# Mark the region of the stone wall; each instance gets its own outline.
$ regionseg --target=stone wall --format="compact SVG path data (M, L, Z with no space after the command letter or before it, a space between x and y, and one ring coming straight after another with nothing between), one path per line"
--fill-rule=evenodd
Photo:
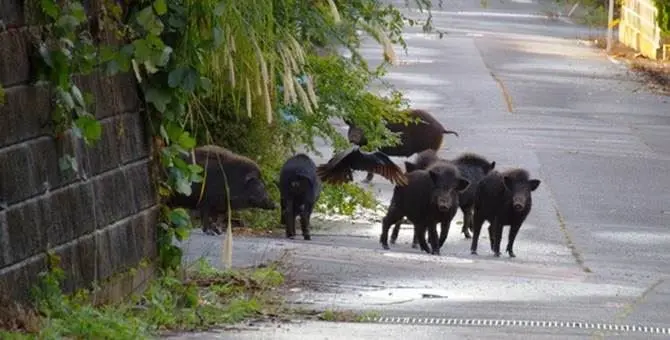
M26 26L27 14L22 0L0 0L0 20L8 29L0 32L0 83L4 90L4 104L0 104L0 293L6 298L22 300L29 298L29 290L46 264L46 250L53 249L61 258L67 277L64 288L68 291L89 286L95 281L102 282L116 274L138 266L143 259L153 260L157 251L155 229L157 216L156 193L152 180L150 162L150 139L146 131L136 81L131 73L110 77L95 75L78 78L75 83L95 96L94 113L103 125L102 138L94 147L87 146L70 131L59 138L53 138L51 119L53 106L50 87L36 85L31 56L36 52L31 35L35 28ZM151 274L152 266L134 272L112 289L112 295L125 294L142 284ZM65 154L71 154L78 162L78 171L62 170L58 160Z

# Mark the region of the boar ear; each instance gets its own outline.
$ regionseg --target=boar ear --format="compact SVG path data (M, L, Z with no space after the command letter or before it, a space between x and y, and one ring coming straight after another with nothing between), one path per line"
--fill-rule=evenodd
M538 187L540 185L541 181L537 179L533 179L529 180L529 182L531 191L535 191Z
M458 178L457 181L456 190L460 192L465 191L468 187L470 184L471 183L467 180L463 178Z
M417 169L416 164L412 163L408 161L406 161L405 164L406 173L408 173L416 170Z
M511 190L513 186L513 180L507 176L504 176L503 179L504 186L509 190Z
M496 163L497 162L493 161L490 163L490 169L488 170L493 170L495 167Z

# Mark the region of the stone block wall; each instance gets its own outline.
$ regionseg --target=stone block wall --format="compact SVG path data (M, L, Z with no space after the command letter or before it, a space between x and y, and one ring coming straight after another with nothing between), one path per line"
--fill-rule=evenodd
M135 78L131 73L108 77L95 74L77 78L74 82L95 97L94 112L103 127L102 137L94 147L87 146L70 131L59 138L53 138L51 120L53 108L51 88L44 86L36 86L32 55L36 52L27 18L24 0L0 0L0 20L8 29L0 32L0 83L4 91L4 104L0 104L0 293L7 299L28 300L31 285L36 282L38 273L46 268L46 250L53 249L61 258L67 277L64 288L68 291L89 286L95 281L102 282L116 274L138 266L143 259L153 260L157 252L155 230L157 217L156 192L150 169L150 139L146 130ZM144 269L114 291L123 295L142 283L148 272ZM60 169L59 160L65 153L74 156L78 164L78 172Z

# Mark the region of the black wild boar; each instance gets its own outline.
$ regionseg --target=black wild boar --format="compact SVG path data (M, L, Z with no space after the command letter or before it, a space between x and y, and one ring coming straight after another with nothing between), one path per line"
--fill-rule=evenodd
M471 247L471 254L476 255L479 236L484 221L490 222L489 235L491 243L491 248L495 256L499 258L503 226L510 225L509 237L506 250L510 257L516 257L513 250L514 241L519 230L532 208L532 201L531 192L536 190L542 181L530 178L529 172L523 169L517 168L502 172L492 171L482 179L477 189L474 202L473 228L473 235Z
M317 173L321 180L328 183L335 184L346 182L351 182L353 179L353 170L363 170L379 174L393 183L397 185L404 185L408 182L401 169L386 155L382 152L378 151L374 152L365 152L360 150L358 146L353 146L347 150L336 153L326 164L322 164L317 167Z
M400 133L400 143L394 146L384 147L379 150L387 155L392 156L409 157L414 154L427 149L438 150L441 146L443 138L443 134L451 134L458 136L457 132L445 129L443 125L425 110L413 109L408 112L408 116L413 119L418 118L420 122L411 122L406 125L402 123L387 123L386 126L391 132ZM361 146L367 145L367 140L362 129L356 126L349 119L344 122L349 126L348 135L349 142ZM371 181L374 175L369 171L365 180L367 182Z
M459 204L464 217L462 231L466 239L471 237L469 231L472 230L472 221L475 194L480 181L491 171L495 168L495 161L490 162L482 156L474 153L464 153L452 160L452 164L456 165L461 175L465 178L469 180L471 185L459 195Z
M257 208L269 210L275 209L275 204L269 197L261 177L260 169L256 163L248 158L234 153L222 147L214 145L207 145L194 148L195 159L196 163L204 168L203 183L193 183L191 196L176 193L168 203L168 206L179 206L189 209L199 210L200 214L203 232L211 235L215 233L220 234L219 230L210 226L209 215L226 214L228 210L228 196L226 190L226 181L230 194L230 209L235 210L241 210L251 208ZM192 162L190 157L185 156L181 158L188 163ZM200 189L204 183L204 190Z
M414 164L414 168L419 169L425 169L434 164L441 162L449 162L457 167L461 176L469 181L470 184L467 189L459 193L459 206L464 216L462 231L466 238L470 238L469 230L472 230L472 216L473 212L474 198L479 181L488 173L495 168L495 161L489 163L484 157L473 153L463 153L456 158L451 160L447 160L439 158L434 150L429 149L420 152ZM400 227L399 223L394 226L391 237L391 244L396 242ZM415 236L412 245L414 249L417 245L417 240Z
M446 240L449 225L458 208L458 192L465 190L470 183L460 176L456 167L450 164L436 164L425 170L421 169L414 170L412 163L406 162L408 184L404 186L395 186L390 206L382 222L382 232L380 236L380 242L384 249L389 249L388 242L388 232L392 224L399 222L405 216L414 224L416 237L422 250L439 256L440 244ZM442 229L438 240L436 226L437 222L448 227ZM431 248L427 246L425 236L428 231Z
M293 156L286 161L282 167L280 173L280 181L279 185L281 197L281 222L286 228L286 237L291 239L295 237L295 224L296 216L300 216L302 235L305 240L310 240L311 238L309 231L311 214L315 205L319 198L322 186L321 182L316 173L316 164L306 155L301 153Z

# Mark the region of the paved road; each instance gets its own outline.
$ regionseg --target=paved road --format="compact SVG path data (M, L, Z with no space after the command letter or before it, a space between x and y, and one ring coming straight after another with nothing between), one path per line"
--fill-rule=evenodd
M442 40L407 28L408 55L400 54L401 64L392 68L387 78L406 93L414 106L430 110L448 127L459 131L461 137L446 136L441 155L448 158L464 151L476 151L496 161L498 168L523 167L543 182L534 194L534 207L515 244L517 258L493 258L486 246L488 239L482 235L479 257L469 255L469 243L459 234L461 215L457 215L441 257L429 256L410 248L411 226L403 226L398 244L384 252L378 242L380 222L316 220L312 242L274 238L235 238L235 265L249 265L274 258L288 250L293 285L289 298L300 307L377 311L391 323L430 322L431 326L306 324L263 327L259 331L236 333L234 338L343 338L371 339L377 335L406 339L407 334L426 338L447 332L457 338L519 337L558 338L608 337L647 338L670 327L670 181L665 177L670 167L670 116L666 97L650 94L625 68L609 61L602 53L575 40L592 32L561 20L550 20L540 15L548 6L525 0L505 3L490 1L486 11L467 1L455 1L447 10L434 12L434 26L449 33ZM204 255L217 263L222 239L195 233L186 248L190 259ZM640 325L660 327L649 332L600 330L605 325ZM392 186L377 176L372 186L382 200L389 201ZM372 44L362 50L370 59L380 60L380 50ZM551 328L547 322L580 322ZM517 320L531 320L538 323L519 327ZM197 336L226 339L225 334ZM473 323L466 326L452 326L459 322Z

